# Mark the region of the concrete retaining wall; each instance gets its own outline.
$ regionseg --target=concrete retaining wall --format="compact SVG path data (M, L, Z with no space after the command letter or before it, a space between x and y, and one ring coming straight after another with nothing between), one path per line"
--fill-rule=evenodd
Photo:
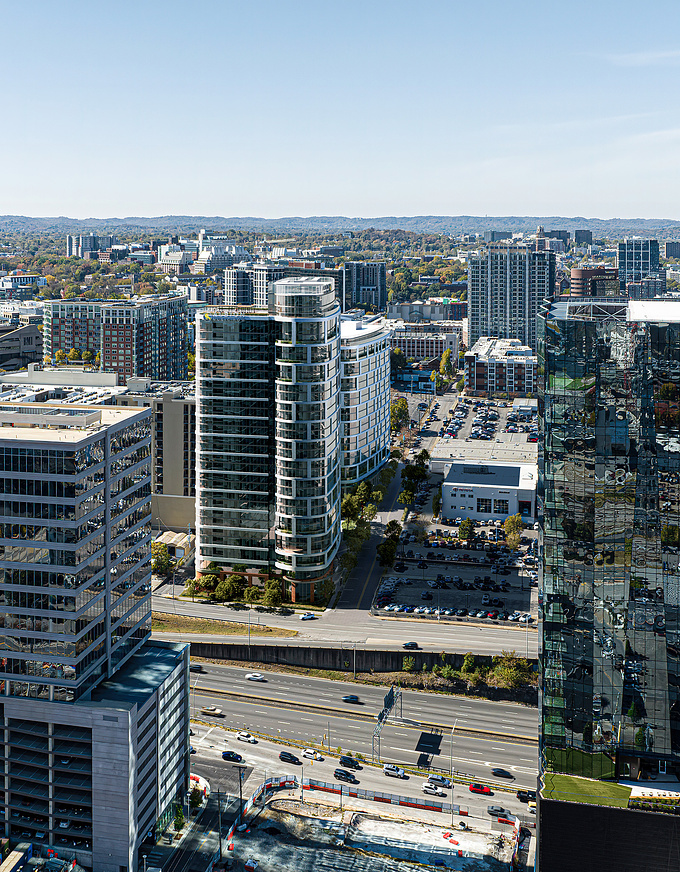
M212 643L191 641L191 657L277 664L342 671L353 670L355 653L351 648L329 647L311 647L275 645L228 643ZM441 653L412 650L395 651L363 649L356 648L356 671L361 672L390 672L403 670L404 657L412 657L415 664L415 670L421 670L424 664L430 669L435 665L443 665ZM464 653L446 653L445 662L457 669L462 668ZM493 660L490 656L476 655L476 663L490 666Z

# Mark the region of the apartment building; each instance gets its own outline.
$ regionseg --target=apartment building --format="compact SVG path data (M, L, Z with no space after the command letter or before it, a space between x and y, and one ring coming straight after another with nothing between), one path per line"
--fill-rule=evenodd
M150 411L71 404L0 403L0 499L0 569L3 631L0 662L5 778L1 795L5 836L25 842L28 831L35 853L53 851L86 867L111 872L140 867L139 848L145 835L167 824L175 801L183 796L188 780L188 646L151 642L150 529Z
M455 330L439 331L418 329L418 325L407 324L403 322L390 321L391 330L390 343L392 349L400 349L407 359L412 358L417 361L439 358L445 350L450 349L455 362L457 360L459 343L461 336L461 329Z
M145 377L157 380L186 379L188 365L186 348L188 304L185 296L171 295L167 296L150 296L127 301L46 301L44 311L44 354L54 362L58 351L69 352L72 348L82 353L88 350L94 358L99 355L101 370L118 373L122 383L131 377Z
M536 345L536 319L539 302L555 293L555 253L548 251L533 251L527 244L490 244L484 251L469 258L468 289L469 344L473 345L482 336L517 339L535 351Z
M390 443L390 329L383 318L374 316L360 319L342 317L341 324L341 407L340 411L341 441L341 478L343 487L350 487L376 472L389 459Z
M346 451L351 482L376 471L385 458L389 436L389 392L387 388L387 331L378 323L345 326L347 337L346 360L341 361L340 309L333 281L322 277L286 278L271 283L269 309L250 306L205 309L197 313L197 569L213 561L227 568L237 563L280 575L294 601L314 601L315 590L330 579L340 539L341 452ZM345 366L346 392L341 392L341 365ZM346 424L345 444L341 447L341 425Z
M491 337L481 337L464 357L464 375L466 392L473 395L492 395L501 393L516 397L534 393L537 388L537 374L538 360L529 347L516 340L499 339Z

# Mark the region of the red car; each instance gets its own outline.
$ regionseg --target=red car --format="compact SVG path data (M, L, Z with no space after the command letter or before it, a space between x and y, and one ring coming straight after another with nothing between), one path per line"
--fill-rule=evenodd
M475 793L486 795L491 795L493 794L488 786L477 783L473 783L469 785L469 791Z

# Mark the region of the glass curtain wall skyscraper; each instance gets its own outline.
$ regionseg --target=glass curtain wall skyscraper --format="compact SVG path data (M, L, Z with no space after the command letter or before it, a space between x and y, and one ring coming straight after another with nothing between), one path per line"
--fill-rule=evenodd
M563 298L546 304L539 318L539 376L542 380L542 431L539 456L543 505L541 588L541 773L545 798L601 804L602 793L588 784L554 780L553 772L592 779L678 780L680 765L680 302L631 300L611 298ZM552 846L559 837L559 825L544 820L539 801L540 829L552 833ZM638 825L638 813L628 812L630 834ZM651 862L656 846L649 842L650 868L670 868Z

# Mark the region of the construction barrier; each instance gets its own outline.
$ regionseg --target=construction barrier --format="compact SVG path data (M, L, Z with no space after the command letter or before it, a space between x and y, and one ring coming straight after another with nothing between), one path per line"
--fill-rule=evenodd
M463 810L456 804L434 802L424 797L422 799L418 798L402 796L368 790L348 785L342 785L305 778L303 782L303 790L318 790L351 798L356 798L428 811L453 813L465 816L469 815L467 809Z

